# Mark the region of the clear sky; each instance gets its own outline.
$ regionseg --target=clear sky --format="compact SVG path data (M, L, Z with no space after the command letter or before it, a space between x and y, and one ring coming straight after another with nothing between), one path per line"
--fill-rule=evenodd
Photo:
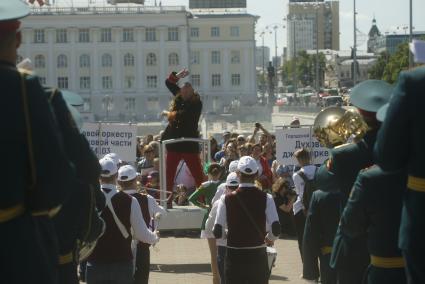
M357 0L357 16L358 30L366 36L370 28L374 14L375 15L378 27L382 32L393 32L397 30L397 27L402 27L397 31L404 34L403 26L409 26L409 0ZM279 24L280 28L278 31L278 49L281 50L286 44L286 31L283 27L285 24L283 20L287 13L288 9L288 0L247 0L248 4L248 12L261 17L257 24L257 31L260 32L268 25ZM353 0L340 0L340 43L341 49L349 49L353 42ZM425 31L425 0L413 0L413 27L418 31ZM188 5L189 0L162 0L162 5ZM265 39L265 45L270 46L274 55L274 35L268 35ZM359 44L366 41L368 37L358 36ZM154 3L154 0L145 0L147 5ZM366 49L366 45L359 45L359 49ZM261 45L260 39L257 39Z

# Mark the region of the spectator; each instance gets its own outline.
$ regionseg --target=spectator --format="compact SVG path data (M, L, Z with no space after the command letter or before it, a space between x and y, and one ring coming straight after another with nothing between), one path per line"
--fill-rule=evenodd
M223 158L222 157L219 163L225 170L227 172L230 162L235 161L233 160L238 160L239 157L236 149L236 145L234 140L228 140L225 150L225 154Z
M274 200L278 214L282 233L286 233L291 236L295 236L295 231L292 219L293 217L292 211L294 203L297 197L297 195L288 181L284 178L280 177L275 182L272 187L273 194L274 196Z
M273 162L275 159L275 157L273 153L273 145L269 143L267 143L263 146L263 150L262 155L266 160L270 168L272 166Z
M230 131L226 131L228 130L224 131L222 135L222 139L223 139L219 146L221 147L219 148L223 148L224 146L231 137L231 135Z
M158 201L159 201L160 197L160 191L159 193L160 188L159 177L159 172L154 170L152 171L151 171L147 177L147 184L146 182L147 193L151 196Z
M188 194L188 189L182 184L176 186L176 193L174 198L174 202L178 205L181 206L185 206L189 205Z
M267 161L266 160L261 154L262 153L262 149L261 145L258 143L253 146L252 151L251 157L253 157L256 161L258 165L258 175L257 180L261 183L262 187L264 190L271 189L272 183L272 177L273 179L272 173Z
M144 155L143 157L139 162L137 166L137 171L141 174L142 178L142 184L146 184L146 178L149 173L149 172L153 170L153 164L155 156L154 151L154 150L150 145L146 145L144 148Z
M148 145L153 149L154 153L154 157L159 157L160 144L161 143L155 140L153 141L151 141Z
M238 135L237 140L237 147L239 147L245 144L246 142L246 140L244 136L242 135Z
M220 148L219 148L217 140L213 137L211 136L209 140L210 140L210 148L211 158L214 162L215 160L215 154L220 151Z

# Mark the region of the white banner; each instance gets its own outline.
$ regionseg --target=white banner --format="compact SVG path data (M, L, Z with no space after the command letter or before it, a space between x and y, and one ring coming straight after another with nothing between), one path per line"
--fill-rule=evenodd
M128 162L134 162L136 161L137 125L110 123L84 123L83 125L82 132L89 142L90 146L99 159L105 155L112 152L117 154L121 160Z
M293 154L295 151L301 148L305 148L309 150L311 155L311 159L313 164L320 164L324 162L329 156L329 150L326 148L321 146L315 137L313 137L313 133L312 126L306 126L308 127L294 128L288 128L280 129L276 130L276 158L278 162L284 165L297 165L297 162Z

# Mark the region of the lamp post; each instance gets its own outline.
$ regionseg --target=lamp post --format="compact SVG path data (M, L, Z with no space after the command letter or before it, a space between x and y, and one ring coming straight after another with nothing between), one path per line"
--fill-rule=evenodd
M319 91L319 18L319 6L317 0L316 1L316 51L315 70L316 76L315 80L316 82L315 87L317 94Z
M356 13L357 15L356 8L356 0L354 0L354 7L353 11L354 21L354 35L353 54L353 85L356 85L357 81L357 57L356 53L357 45L357 37L356 32L357 34L356 19Z
M413 7L412 6L412 0L410 0L409 3L409 43L412 43L413 33L413 20L412 11ZM410 47L408 48L409 58L409 68L410 70L413 66L413 62L412 53L410 50Z
M265 73L265 50L264 41L265 31L261 31L263 32L259 35L262 37L262 78L262 100L264 99L265 93L265 81L264 77Z

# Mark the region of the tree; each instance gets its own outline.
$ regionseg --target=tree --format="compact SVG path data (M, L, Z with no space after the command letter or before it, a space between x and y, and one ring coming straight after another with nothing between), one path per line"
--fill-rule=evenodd
M370 79L374 79L381 80L383 76L385 68L386 67L388 63L390 58L390 54L388 52L384 51L385 52L380 53L375 64L369 71L369 77Z
M388 63L385 67L382 77L382 80L384 80L391 84L397 81L399 75L401 71L406 70L408 69L409 65L409 52L408 43L402 43L404 44L400 44L397 48L397 51L390 57Z

